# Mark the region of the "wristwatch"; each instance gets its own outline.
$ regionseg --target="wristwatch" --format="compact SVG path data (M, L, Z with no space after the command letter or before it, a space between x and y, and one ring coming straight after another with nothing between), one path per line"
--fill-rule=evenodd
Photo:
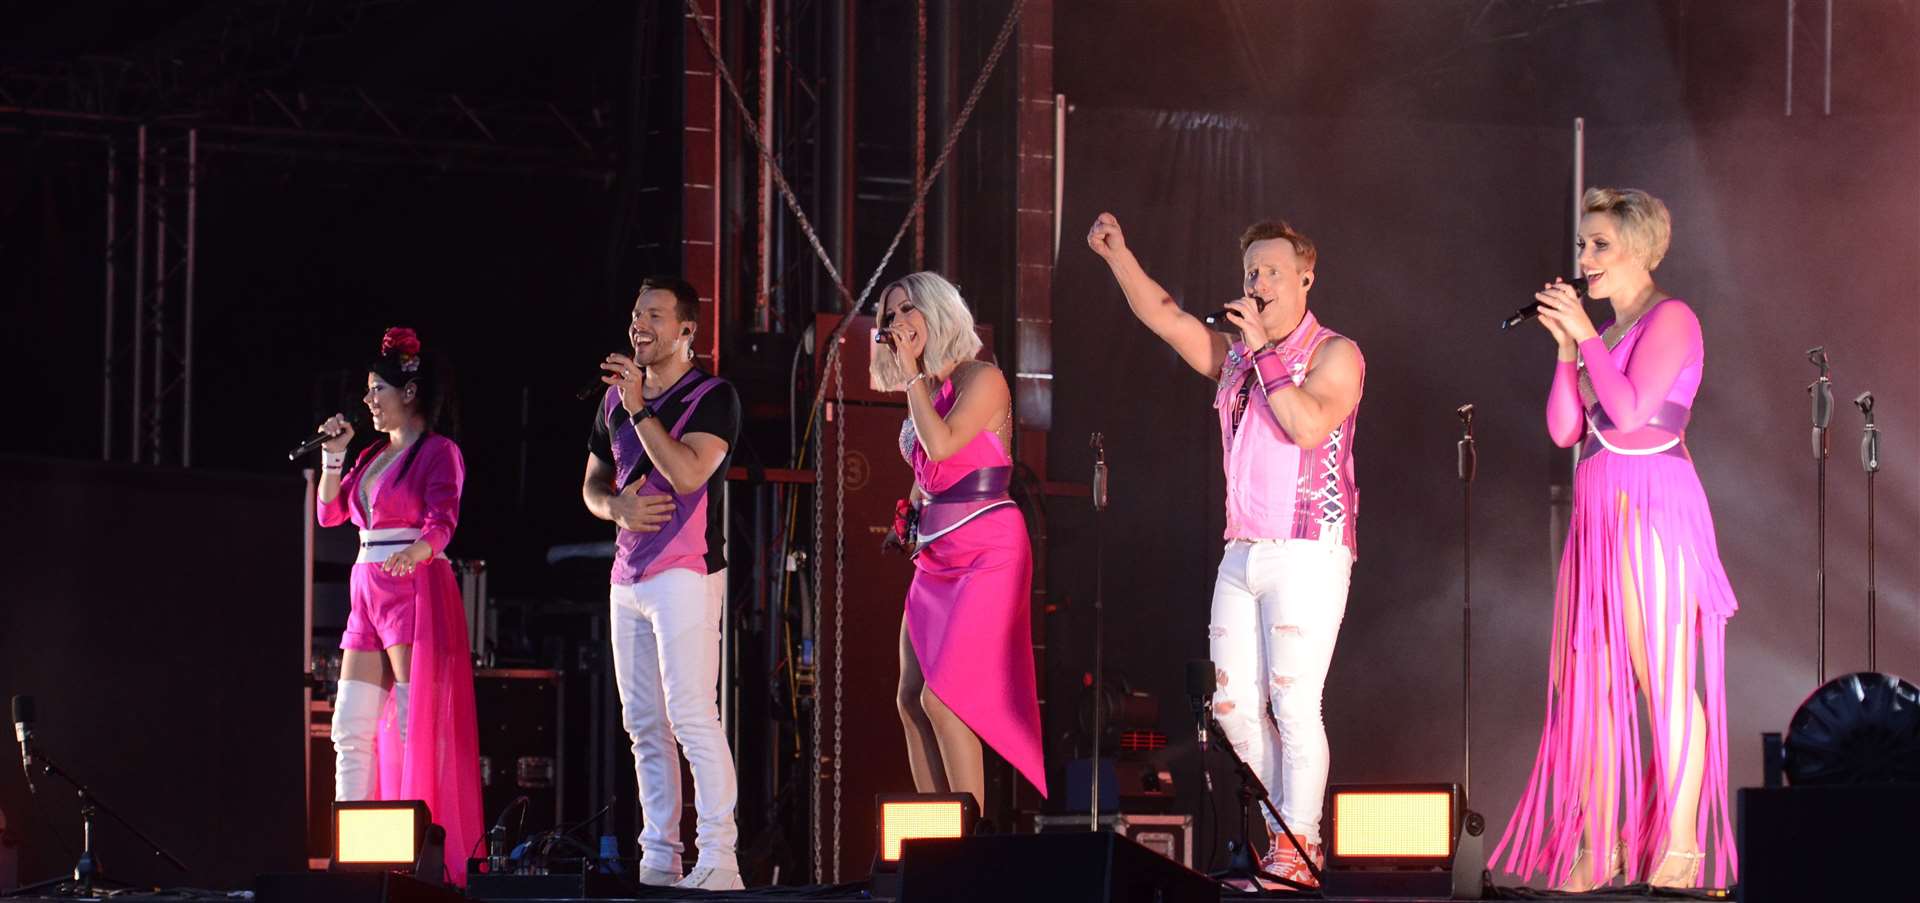
M656 417L657 413L650 404L643 404L642 408L630 414L630 421L636 428L643 421L647 419Z

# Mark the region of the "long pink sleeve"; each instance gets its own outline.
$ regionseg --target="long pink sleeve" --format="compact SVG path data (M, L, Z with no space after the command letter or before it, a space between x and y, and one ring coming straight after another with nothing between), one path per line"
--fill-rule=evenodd
M1575 361L1561 361L1557 364L1547 403L1546 418L1548 434L1558 447L1570 448L1579 441L1584 431L1584 418L1578 387L1578 374Z
M460 499L464 481L464 459L457 445L449 441L436 443L436 454L431 461L419 462L427 467L425 484L423 489L424 517L421 540L428 543L436 554L442 553L449 542L457 524Z
M346 523L351 517L349 501L357 491L357 485L362 475L370 452L377 448L377 444L364 449L343 477L333 500L329 502L320 502L316 497L316 516L320 527L334 527Z
M1627 373L1622 373L1602 340L1596 336L1580 343L1579 350L1595 397L1618 431L1630 433L1643 427L1668 399L1683 370L1702 356L1702 338L1698 318L1684 302L1670 300L1659 303L1646 314L1640 335L1632 349Z

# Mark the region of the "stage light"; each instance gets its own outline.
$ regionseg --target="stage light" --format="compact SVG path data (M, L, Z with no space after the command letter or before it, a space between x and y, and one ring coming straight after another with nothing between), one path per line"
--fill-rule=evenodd
M443 830L433 823L426 803L417 800L335 802L333 809L333 853L331 868L339 870L407 871L427 880L438 881L443 878Z
M978 815L972 794L964 793L939 794L883 795L877 798L881 844L876 862L893 866L900 861L904 840L919 838L951 838L968 836Z
M971 835L978 817L977 803L970 793L930 793L926 794L883 794L876 797L877 836L879 840L874 856L871 879L872 894L877 897L895 897L899 888L900 868L904 843L909 840L933 838L963 838Z
M1341 857L1366 858L1436 858L1450 855L1452 842L1453 796L1449 789L1408 791L1352 790L1337 792L1333 795L1334 848Z
M1329 841L1323 885L1327 896L1408 896L1479 899L1483 884L1482 817L1466 809L1457 784L1398 784L1394 785L1336 785L1330 789Z

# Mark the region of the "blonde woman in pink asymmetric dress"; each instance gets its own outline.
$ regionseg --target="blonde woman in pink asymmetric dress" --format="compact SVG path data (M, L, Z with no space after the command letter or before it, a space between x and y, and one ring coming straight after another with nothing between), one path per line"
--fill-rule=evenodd
M972 317L956 288L936 273L908 274L882 293L877 339L871 374L877 387L906 393L911 414L902 431L901 450L916 478L910 498L920 512L911 546L916 572L908 591L900 639L901 674L898 699L916 791L967 793L984 803L983 740L1045 795L1046 786L1030 627L1031 550L1023 516L1007 494L1011 476L1011 403L1007 380L996 366L973 359L981 347Z

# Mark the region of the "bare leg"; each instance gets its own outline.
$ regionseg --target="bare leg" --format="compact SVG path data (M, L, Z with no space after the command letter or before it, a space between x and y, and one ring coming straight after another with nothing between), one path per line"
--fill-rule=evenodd
M904 726L910 769L917 792L948 792L947 777L934 727L921 703L925 682L911 642L906 621L903 615L899 641L899 652L901 675L897 692L897 706Z
M1654 716L1654 693L1662 693L1665 711L1663 761L1666 769L1659 792L1665 793L1678 777L1678 787L1669 816L1666 846L1649 881L1660 886L1692 886L1701 858L1690 855L1698 852L1698 807L1703 780L1706 737L1704 709L1694 686L1698 664L1693 627L1698 602L1686 588L1685 572L1675 575L1682 590L1682 614L1680 628L1669 633L1667 584L1661 544L1657 534L1650 535L1651 554L1642 567L1653 577L1651 598L1643 601L1636 594L1634 583L1624 579L1626 628L1636 681L1646 699L1650 721ZM1664 652L1667 675L1652 675L1649 667L1661 663L1659 658L1649 663L1649 638L1656 657Z
M1575 859L1568 875L1553 890L1573 892L1583 892L1603 886L1610 881L1618 862L1616 857L1620 775L1610 755L1613 738L1609 699L1612 673L1604 666L1593 670L1597 681L1591 689L1587 709L1595 721L1583 790L1583 850ZM1603 639L1592 652L1604 663L1611 659Z
M939 699L930 687L923 687L920 696L921 704L931 723L938 740L939 756L945 767L946 783L950 792L967 792L973 795L980 810L984 813L984 768L981 742L971 729Z
M393 678L387 669L387 660L385 655L379 652L349 649L342 651L342 661L340 675L340 680L356 680L379 686L383 689L390 689Z

